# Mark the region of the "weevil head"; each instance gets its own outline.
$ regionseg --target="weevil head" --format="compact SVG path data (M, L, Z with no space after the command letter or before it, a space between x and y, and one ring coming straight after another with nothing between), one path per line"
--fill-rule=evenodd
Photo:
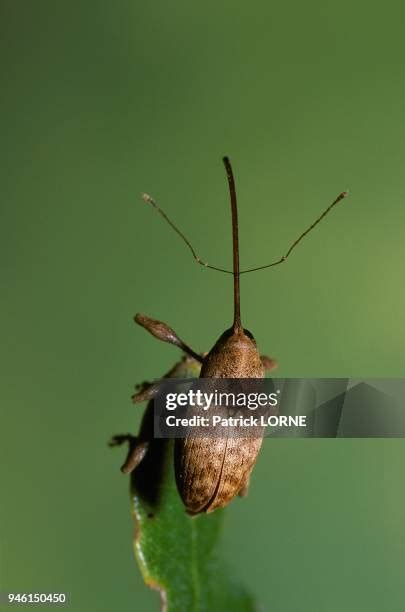
M260 378L264 377L264 370L256 344L256 342L251 332L241 327L236 329L232 327L223 333L205 358L201 370L201 377L226 378Z

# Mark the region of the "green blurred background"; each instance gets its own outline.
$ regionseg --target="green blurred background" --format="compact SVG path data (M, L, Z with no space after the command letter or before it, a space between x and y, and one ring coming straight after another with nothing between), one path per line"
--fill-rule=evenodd
M352 194L297 250L286 265L242 278L242 312L245 325L255 334L261 350L279 359L278 376L397 377L404 373L405 148L404 3L397 1L220 2L48 1L0 0L1 87L1 280L2 474L1 589L70 591L72 610L157 610L159 596L145 588L133 559L127 481L118 471L123 452L107 450L106 442L112 433L136 430L142 410L129 402L134 383L163 374L179 356L177 350L154 340L131 321L137 310L166 321L198 351L207 350L231 321L231 278L197 266L177 237L139 197L141 191L150 192L185 231L202 257L219 266L231 265L230 212L221 155L228 154L233 162L239 194L242 267L260 265L280 256L289 244L344 188ZM405 608L405 543L403 473L405 450L403 440L267 440L255 470L249 499L236 501L228 508L223 552L260 600L263 610L274 612L396 612Z

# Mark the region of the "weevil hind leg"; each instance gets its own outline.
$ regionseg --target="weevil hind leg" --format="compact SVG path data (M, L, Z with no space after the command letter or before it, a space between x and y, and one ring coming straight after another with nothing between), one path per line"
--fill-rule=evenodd
M273 358L269 357L265 355L261 355L260 358L263 366L267 374L271 372L278 367L278 361Z
M124 474L128 474L135 470L144 458L149 447L149 442L145 441L141 442L138 438L129 434L119 434L114 436L113 436L109 443L110 448L111 447L119 446L127 442L129 446L127 457L120 469Z

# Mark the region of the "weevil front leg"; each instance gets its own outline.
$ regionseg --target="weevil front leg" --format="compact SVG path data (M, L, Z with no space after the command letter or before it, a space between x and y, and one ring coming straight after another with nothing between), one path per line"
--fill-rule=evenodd
M149 442L145 441L141 442L138 438L130 434L118 434L113 436L109 443L110 447L120 446L127 442L129 446L128 453L125 462L120 468L123 473L128 474L132 472L141 462L145 456L149 446Z
M161 321L153 319L138 312L134 318L135 322L143 327L156 338L160 340L174 345L181 349L185 353L197 361L201 363L203 362L203 357L196 352L183 341L179 337L174 330L165 323Z

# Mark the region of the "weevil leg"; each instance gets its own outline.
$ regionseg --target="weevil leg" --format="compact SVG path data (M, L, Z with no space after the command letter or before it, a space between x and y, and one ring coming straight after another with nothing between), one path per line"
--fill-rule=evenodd
M124 463L121 467L121 471L126 474L131 473L141 462L145 456L149 446L149 442L146 441L140 442L138 438L129 434L120 434L113 436L109 443L110 448L111 447L119 446L128 441L129 447L128 453Z
M136 442L137 438L128 432L127 434L117 434L112 436L108 444L111 448L112 447L120 446L126 442L130 443L133 442L131 441Z
M145 401L149 401L155 397L159 390L160 386L160 381L158 381L153 383L145 382L141 384L136 386L136 394L132 395L132 399L133 403L139 403Z
M242 497L246 497L248 493L250 482L250 478L248 477L240 489L238 493L238 496Z
M135 322L143 327L156 338L162 341L175 345L192 358L201 363L203 362L203 358L184 342L179 337L174 330L165 323L161 321L153 319L140 313L137 313L134 318Z
M265 355L261 355L260 357L262 364L265 369L266 372L269 373L278 367L278 361L274 359Z
M188 355L183 355L182 359L173 366L162 378L152 382L144 382L135 386L136 393L132 397L133 404L152 400L157 395L164 380L174 378L186 378L192 376L196 378L199 376L201 365L205 355L200 356L199 361Z

